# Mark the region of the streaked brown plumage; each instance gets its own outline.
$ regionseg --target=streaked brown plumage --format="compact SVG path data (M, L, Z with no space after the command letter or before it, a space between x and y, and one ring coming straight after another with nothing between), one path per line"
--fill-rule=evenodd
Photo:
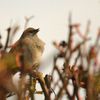
M10 56L11 54L12 59L13 57L15 62L17 56L20 55L23 57L24 72L26 72L24 73L28 72L28 70L33 70L38 68L40 61L40 59L44 49L44 42L38 37L37 33L39 30L40 29L28 28L23 32L23 33L21 37L12 47L9 53ZM9 74L9 78L8 76L6 82L8 84L4 85L6 83L4 83L5 81L0 84L1 87L2 85L5 89L3 92L5 92L6 89L7 90L12 91L18 94L19 96L20 92L19 94L17 89L16 91L16 88L13 83L12 80L12 78L10 70L8 71L6 71L8 69L7 66L8 68L7 64L5 68L5 66L0 66L0 67L4 67L3 71L5 71L5 72L5 76L3 76L1 77L5 77L7 75ZM15 68L21 67L20 61L19 64L12 65L11 67L14 66L16 66L13 68L17 69ZM1 89L1 93L2 95L2 90ZM9 61L8 63L10 63ZM5 61L5 58L4 59Z
M37 66L38 64L39 66L40 59L44 49L44 42L38 37L37 32L40 30L38 29L37 29L30 28L26 29L23 33L21 37L15 44L10 51L12 53L16 56L17 53L21 53L24 58L23 62L24 60L24 66L26 69L31 67L36 68Z

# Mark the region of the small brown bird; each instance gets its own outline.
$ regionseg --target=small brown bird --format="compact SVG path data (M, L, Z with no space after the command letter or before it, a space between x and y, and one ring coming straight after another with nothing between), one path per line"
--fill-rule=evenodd
M3 89L4 87L7 92L8 90L16 93L19 95L20 95L19 90L16 90L16 88L13 83L12 80L12 76L11 78L12 71L15 69L21 69L21 71L25 72L23 73L27 73L31 70L36 70L38 67L40 63L40 61L44 48L45 43L39 38L37 34L39 30L40 29L28 28L23 32L23 33L21 37L12 47L8 55L6 56L9 56L10 55L14 61L14 62L11 63L11 61L8 61L6 67L3 68L3 71L8 69L10 68L7 68L9 64L11 68L13 68L13 70L11 69L12 70L6 71L5 72L5 76L9 74L10 74L6 81L6 82L8 84L4 85L5 84L3 81L0 85L1 88L3 85ZM5 66L5 56L4 58L4 63L2 65L4 64ZM5 92L4 90L3 92ZM23 59L20 59L21 58ZM3 79L3 76L2 77ZM1 93L2 95L2 92Z
M37 68L40 62L40 59L43 52L45 43L37 36L37 34L39 30L40 29L29 28L27 29L23 32L23 33L21 37L15 44L10 51L10 53L13 53L16 57L16 54L20 53L20 55L21 53L23 57L23 61L25 70L30 69L28 68L33 67L33 69Z

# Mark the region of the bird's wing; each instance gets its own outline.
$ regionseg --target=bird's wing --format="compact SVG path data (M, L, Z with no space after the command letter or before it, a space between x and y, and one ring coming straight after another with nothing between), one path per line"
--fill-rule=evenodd
M11 52L16 49L16 48L19 44L19 40L17 41L12 45L9 47L11 48L9 52Z

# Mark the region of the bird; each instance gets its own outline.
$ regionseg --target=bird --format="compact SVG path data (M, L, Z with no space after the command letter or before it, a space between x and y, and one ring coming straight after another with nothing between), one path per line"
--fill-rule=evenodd
M13 70L21 69L19 70L21 71L25 74L28 73L33 70L37 70L39 67L41 59L44 49L45 44L43 40L39 38L37 33L39 32L39 29L35 29L32 27L28 27L30 28L25 29L21 36L14 44L14 45L11 46L11 50L3 57L3 63L2 60L0 60L0 64L2 62L2 65L5 65L3 71L5 71L5 76L8 75L10 76L8 77L7 78L6 82L8 84L4 85L5 84L3 81L0 85L1 88L3 86L5 90L4 91L4 92L9 90L10 91L17 93L17 95L20 95L20 91L17 89L16 88L13 83L12 80L12 73L13 73L17 72ZM6 66L5 63L5 59L9 59L12 58L12 62L11 60L8 60ZM4 84L2 84L3 82ZM9 69L11 70L8 70Z
M18 53L22 54L23 57L24 69L25 67L27 71L27 68L33 67L33 69L37 69L40 63L40 61L42 54L44 50L44 45L45 45L44 41L39 38L37 34L39 31L39 29L35 29L30 27L31 28L27 28L23 33L19 40L16 42L14 46L13 45L10 51L10 53L15 55L15 57Z

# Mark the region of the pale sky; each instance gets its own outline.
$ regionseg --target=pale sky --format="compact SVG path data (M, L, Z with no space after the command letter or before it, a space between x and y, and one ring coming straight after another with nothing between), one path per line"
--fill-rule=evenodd
M81 23L82 27L85 27L87 20L90 19L92 23L91 28L92 28L91 31L95 32L100 25L100 5L100 0L0 0L0 31L2 34L6 34L3 31L9 26L11 19L12 21L12 23L17 22L20 24L21 24L21 28L23 28L24 22L24 16L31 16L33 15L34 17L30 24L32 26L37 28L38 26L40 29L40 34L44 39L44 40L48 41L52 39L52 40L57 39L61 39L62 36L64 38L65 36L61 34L65 34L67 33L68 15L69 12L72 11L73 22L77 22ZM83 29L84 31L84 28Z
M68 27L67 29L68 21L68 15L71 10L72 12L72 19L73 23L77 22L80 23L81 23L81 28L83 33L84 33L88 19L89 20L90 18L91 22L90 34L94 37L97 32L97 30L100 26L100 0L0 0L0 32L3 36L3 39L5 39L6 32L5 30L10 24L11 19L12 21L12 23L17 22L21 25L21 29L23 29L24 22L24 16L28 16L28 17L33 15L34 17L29 24L29 26L34 26L32 27L38 28L39 26L40 30L39 35L45 42L46 43L45 50L43 57L43 59L47 59L48 56L52 54L51 53L54 49L55 50L53 46L51 44L53 40L57 40L59 41L63 39L66 39L67 33ZM51 55L48 62L52 61L53 55L52 56L51 58ZM47 69L47 70L43 72L48 73L51 71ZM21 31L17 34L20 34L23 32ZM45 68L46 67L48 66L44 64ZM19 35L17 37L18 39ZM51 65L50 63L49 66Z

